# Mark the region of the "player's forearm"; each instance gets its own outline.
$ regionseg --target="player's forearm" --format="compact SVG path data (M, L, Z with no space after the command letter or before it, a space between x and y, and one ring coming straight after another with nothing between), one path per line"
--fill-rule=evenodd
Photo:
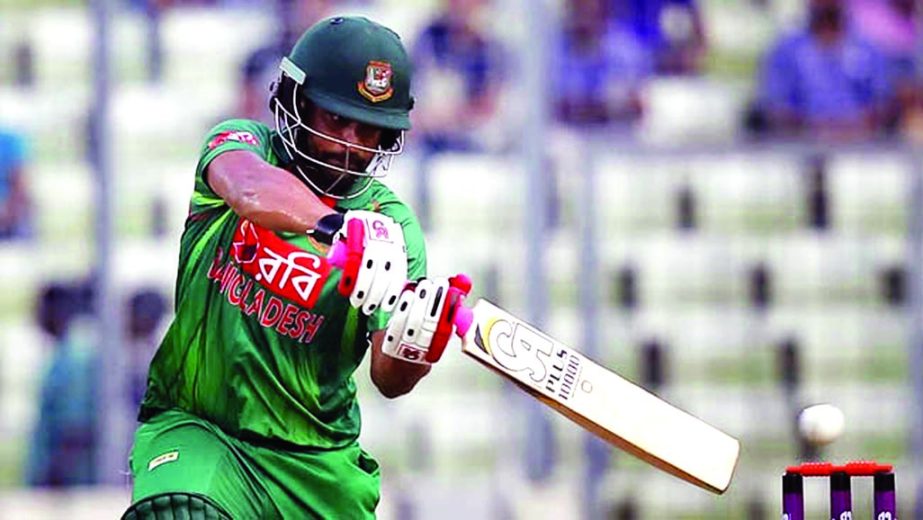
M395 398L410 392L423 377L429 373L432 366L428 365L411 363L384 354L381 350L384 337L384 331L377 331L372 334L372 348L371 379L382 395L388 398Z
M262 227L275 231L302 233L314 228L320 218L332 212L309 188L287 171L270 165L252 153L245 151L233 151L221 155L214 159L208 168L208 180L211 187L239 215Z

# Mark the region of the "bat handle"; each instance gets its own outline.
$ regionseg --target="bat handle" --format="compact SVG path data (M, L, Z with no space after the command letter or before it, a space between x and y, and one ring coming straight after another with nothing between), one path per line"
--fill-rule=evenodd
M468 294L472 286L472 282L468 276L460 273L450 279L450 291L456 291L459 297L459 303L456 309L453 319L456 334L462 339L470 328L473 322L473 313L471 309L464 306L464 299Z
M465 336L473 323L474 318L472 310L469 308L461 305L456 312L454 322L456 326L456 333L461 339Z
M364 246L364 237L365 229L361 221L354 219L349 222L345 239L337 240L332 246L328 254L328 262L332 265L339 268L343 271L343 275L338 285L338 290L341 295L349 297L355 286L361 265Z

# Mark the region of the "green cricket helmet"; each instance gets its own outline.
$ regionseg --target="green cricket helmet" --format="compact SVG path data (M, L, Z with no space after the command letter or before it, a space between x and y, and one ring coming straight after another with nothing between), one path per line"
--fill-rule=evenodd
M346 198L358 195L370 186L372 179L386 175L394 156L403 151L403 131L410 129L409 113L414 103L410 93L411 77L411 63L398 35L388 28L362 17L335 17L318 22L304 33L281 63L281 77L271 101L276 127L286 153L303 179L318 192L336 198ZM322 109L346 118L382 128L384 137L378 148L372 149L319 132L307 123L308 102ZM307 134L336 143L346 148L346 158L342 166L336 166L311 156L305 145ZM350 153L357 150L375 153L363 172L350 169ZM333 176L313 176L308 173L319 168L339 175ZM365 181L344 194L342 187L354 184L357 176Z

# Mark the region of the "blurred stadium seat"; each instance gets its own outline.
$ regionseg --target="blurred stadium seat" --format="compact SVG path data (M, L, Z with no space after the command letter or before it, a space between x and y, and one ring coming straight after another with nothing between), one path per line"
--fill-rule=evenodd
M832 220L835 227L847 233L864 234L886 233L901 236L906 230L909 217L911 164L906 157L891 153L841 153L829 164L830 176L829 182L832 201Z

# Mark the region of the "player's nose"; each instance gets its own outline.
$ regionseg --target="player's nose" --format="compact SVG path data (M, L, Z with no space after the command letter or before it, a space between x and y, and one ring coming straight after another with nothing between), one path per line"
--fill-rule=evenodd
M356 122L351 122L343 127L340 134L341 139L350 143L359 143L360 134L359 130L360 128L360 124Z
M369 148L374 148L375 144L374 139L371 134L367 125L354 121L343 127L343 131L340 137L345 141L354 144ZM360 150L353 150L354 153L360 152Z

